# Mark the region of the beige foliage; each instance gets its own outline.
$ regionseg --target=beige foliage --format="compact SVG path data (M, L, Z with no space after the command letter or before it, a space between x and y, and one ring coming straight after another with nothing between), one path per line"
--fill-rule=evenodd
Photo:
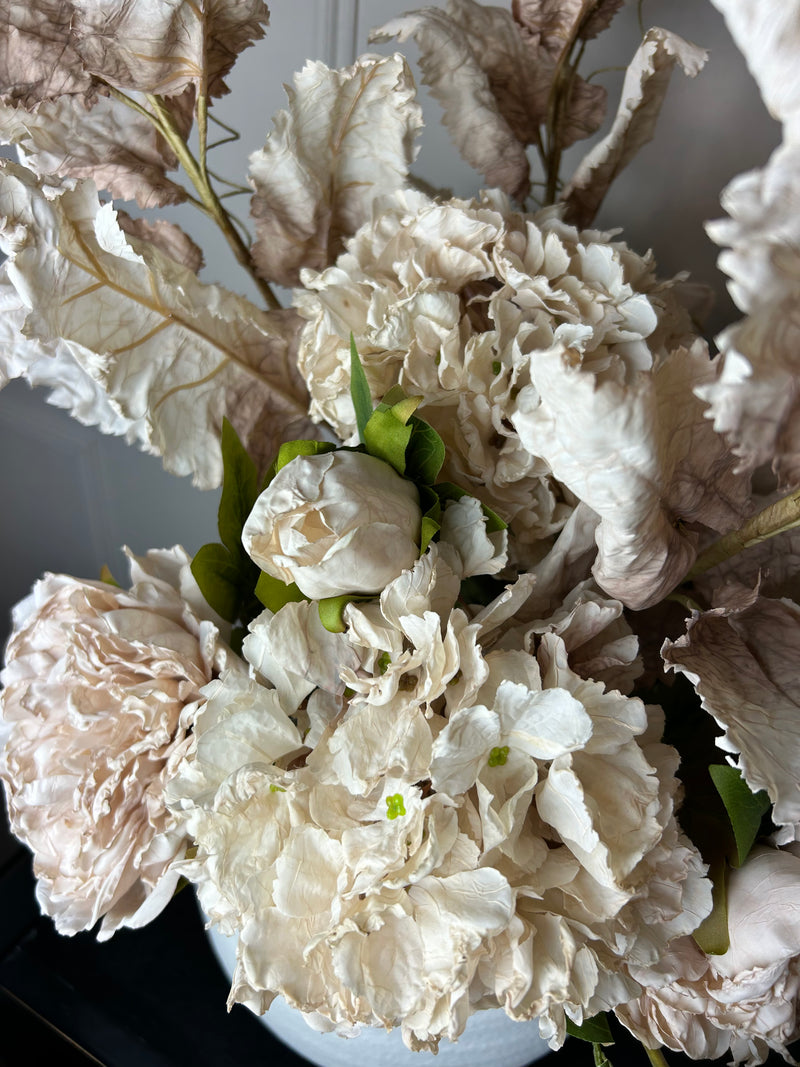
M46 344L63 343L86 375L94 381L127 419L140 420L148 450L163 457L166 468L177 474L192 474L196 484L208 488L219 484L222 472L219 442L223 414L228 414L252 455L266 466L281 438L301 435L307 408L302 389L292 376L292 349L297 322L293 312L266 313L220 287L200 283L194 274L149 244L134 251L119 226L111 204L101 205L91 184L43 186L25 169L8 162L0 173L0 214L4 218L3 246L10 256L8 275L28 313L21 332Z
M608 134L588 152L572 176L562 195L566 217L578 226L590 226L605 195L616 176L625 168L641 147L652 139L660 110L674 67L679 64L687 75L694 77L703 66L708 53L667 30L653 28L648 31L627 70L616 117Z
M333 71L321 63L309 63L294 77L294 88L289 89L289 108L277 114L265 147L251 155L249 180L255 191L251 204L257 237L251 251L261 276L287 286L298 284L300 268L325 269L343 249L343 242L370 218L373 200L402 187L415 154L414 140L422 124L410 70L400 55L384 58L363 56L352 67Z

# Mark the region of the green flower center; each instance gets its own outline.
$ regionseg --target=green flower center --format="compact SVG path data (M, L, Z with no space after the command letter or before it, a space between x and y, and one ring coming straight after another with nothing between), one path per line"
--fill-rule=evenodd
M397 793L386 797L387 811L387 815L390 820L406 815L403 798L401 794Z
M509 752L509 746L504 746L500 747L494 747L491 751L488 758L488 765L491 767L502 766L506 764Z

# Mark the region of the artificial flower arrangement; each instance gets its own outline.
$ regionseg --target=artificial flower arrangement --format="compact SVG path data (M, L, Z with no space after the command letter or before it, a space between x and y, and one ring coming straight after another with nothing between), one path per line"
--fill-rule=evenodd
M27 7L3 2L1 132L20 154L0 170L4 380L23 376L82 421L128 438L204 489L222 485L218 544L130 555L130 578L45 576L16 610L4 669L2 774L13 831L33 850L40 906L66 935L100 925L99 938L152 920L187 878L212 922L239 939L231 999L263 1012L279 994L321 1028L398 1027L412 1050L458 1039L470 1015L492 1007L533 1020L554 1049L571 1033L593 1040L598 1064L614 1057L603 1012L613 1012L661 1064L660 1047L756 1065L800 1035L798 605L790 597L800 566L800 368L797 361L799 92L789 73L800 33L798 0L716 0L786 138L764 170L739 177L724 194L728 218L710 228L743 318L722 333L712 359L681 280L659 280L651 257L590 226L613 177L650 137L674 66L696 74L706 55L665 29L649 29L627 72L615 121L562 185L562 151L601 126L605 93L577 72L585 42L608 28L623 0L513 0L510 10L463 0L401 16L375 33L375 40L415 38L424 74L459 148L489 184L474 201L420 190L409 173L421 114L404 57L366 55L344 70L308 63L249 169L256 240L248 247L226 208L208 164L210 110L238 53L264 34L268 15L262 0L107 4L39 0ZM217 222L266 307L199 280L200 251L175 224L129 217L114 200L150 207L190 200ZM542 163L543 204L530 208L530 145ZM283 309L272 285L295 287ZM169 175L181 164L192 191Z

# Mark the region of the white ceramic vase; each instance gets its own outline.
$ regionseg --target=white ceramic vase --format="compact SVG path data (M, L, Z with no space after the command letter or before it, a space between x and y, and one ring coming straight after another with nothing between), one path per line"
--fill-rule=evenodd
M333 1033L320 1033L309 1027L300 1013L278 998L261 1020L275 1036L295 1052L321 1067L451 1067L526 1067L547 1055L551 1049L540 1039L536 1022L514 1022L502 1010L484 1011L472 1016L457 1043L441 1041L438 1055L410 1052L402 1042L399 1029L389 1032L382 1029L363 1028L358 1038L344 1039ZM213 926L207 932L211 946L225 974L231 979L235 970L236 937L225 937Z

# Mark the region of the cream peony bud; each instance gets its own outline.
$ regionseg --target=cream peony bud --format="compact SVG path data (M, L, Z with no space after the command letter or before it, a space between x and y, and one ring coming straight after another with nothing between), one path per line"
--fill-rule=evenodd
M246 551L262 570L287 583L294 582L309 598L318 599L351 593L378 594L403 571L411 568L419 555L421 513L417 489L385 462L366 454L342 451L307 457L297 457L280 470L267 489L261 494L243 528L242 539Z

